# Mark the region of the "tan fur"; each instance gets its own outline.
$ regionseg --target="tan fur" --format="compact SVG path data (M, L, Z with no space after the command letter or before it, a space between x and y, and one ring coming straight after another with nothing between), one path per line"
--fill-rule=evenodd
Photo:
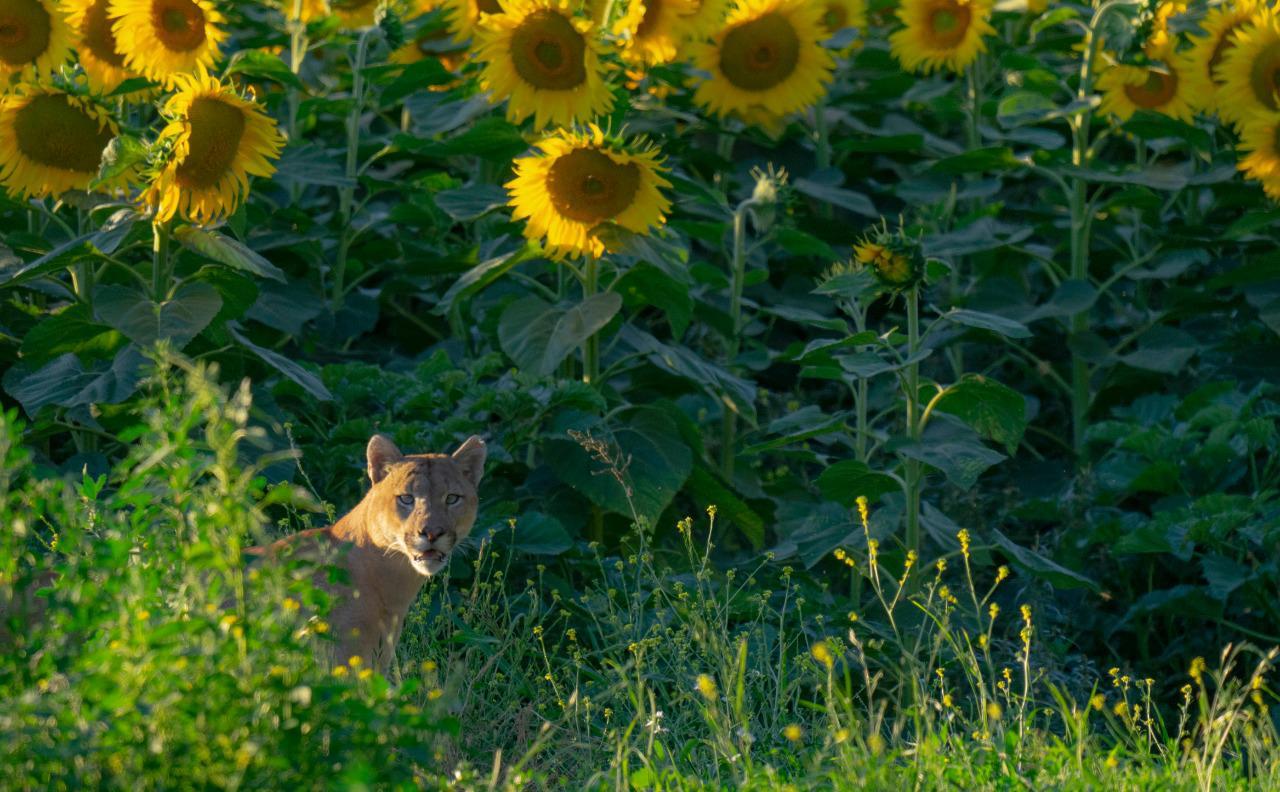
M387 438L376 434L368 444L367 459L372 487L359 504L330 527L299 532L268 547L250 548L249 554L269 558L297 556L339 565L349 574L347 583L332 583L325 572L316 573L315 582L336 598L328 619L336 642L333 659L341 664L358 655L364 663L385 671L391 660L405 616L427 577L446 567L449 553L470 533L476 517L478 502L477 489L483 470L486 446L478 436L470 437L453 455L439 454L403 455ZM412 504L406 505L397 499L412 494Z

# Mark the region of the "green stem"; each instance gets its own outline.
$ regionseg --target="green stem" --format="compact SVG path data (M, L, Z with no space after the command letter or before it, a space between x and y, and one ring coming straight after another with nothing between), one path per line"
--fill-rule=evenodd
M153 221L153 262L152 285L153 298L156 303L162 302L167 298L171 279L170 266L170 247L169 228L167 222Z
M730 304L731 334L727 348L727 362L731 368L740 350L742 323L742 297L745 280L745 217L750 204L750 199L739 205L733 216L733 230ZM722 436L722 471L727 479L732 480L734 472L737 415L727 404L724 408Z
M919 411L919 363L913 360L919 348L920 342L919 301L919 287L915 287L905 294L907 302L908 346L907 355L911 361L906 370L906 419L908 436L914 444L921 440L921 425ZM915 550L918 554L920 547L920 513L923 476L921 462L909 458L906 462L906 487L907 505L905 546L908 551Z
M306 26L301 20L303 0L293 0L293 12L286 25L290 35L289 66L291 71L295 76L299 75L309 45L306 33ZM286 130L290 142L298 140L298 118L301 97L298 88L290 86L287 92L287 123ZM301 185L295 181L290 188L291 203L296 202L300 196Z
M597 332L588 337L584 344L583 351L584 362L583 369L583 382L587 384L596 384L600 375L600 340ZM586 263L583 281L582 280L584 302L592 298L598 293L599 281L599 260L594 256L588 256Z
M345 174L347 182L339 190L339 215L341 223L340 237L335 266L331 299L332 312L337 313L341 308L345 294L345 271L352 234L350 228L357 172L360 125L365 96L364 68L366 63L370 35L378 28L368 28L362 31L358 40L353 70L352 106L346 123L346 149Z

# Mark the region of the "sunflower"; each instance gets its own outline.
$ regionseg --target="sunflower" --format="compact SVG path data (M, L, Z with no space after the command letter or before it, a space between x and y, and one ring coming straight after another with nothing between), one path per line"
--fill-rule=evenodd
M700 38L709 36L721 27L728 13L728 0L694 0L695 9L689 14L687 20L690 38Z
M1234 34L1252 20L1261 7L1261 0L1236 0L1209 10L1199 24L1206 34L1192 38L1193 44L1187 55L1189 96L1196 107L1209 113L1217 109L1217 97L1222 81L1217 72L1224 55L1234 46L1232 39Z
M647 144L629 145L606 136L594 123L585 132L558 130L537 144L538 152L514 161L515 176L507 185L515 220L527 219L525 237L543 241L548 252L557 258L602 255L606 248L602 233L612 224L639 235L663 224L671 203L660 190L670 187L656 150Z
M927 73L944 68L957 73L961 72L987 48L983 38L996 32L989 22L992 11L993 0L904 0L897 12L898 19L906 26L890 36L891 52L906 70Z
M268 160L279 157L284 141L275 124L255 103L242 97L215 77L202 72L195 75L180 75L175 80L177 91L165 104L164 113L171 120L160 133L159 143L171 147L171 155L160 166L151 185L143 195L143 200L156 207L156 219L166 220L178 213L191 220L202 223L216 221L232 213L248 191L248 176L269 176L276 170Z
M834 59L821 43L826 37L819 6L804 0L740 0L711 42L699 44L694 51L694 65L711 76L696 87L694 100L718 115L734 114L753 123L777 119L811 105L821 98L834 70Z
M1215 74L1223 82L1216 102L1219 116L1237 126L1255 112L1271 112L1280 110L1280 99L1276 96L1280 89L1280 19L1276 12L1264 6L1258 9L1249 22L1237 29L1230 38L1231 46L1225 51Z
M127 67L172 89L176 75L211 68L218 56L218 47L227 35L217 26L225 20L210 0L110 0L108 7L118 48L124 54Z
M1242 153L1248 152L1238 163L1238 168L1249 178L1260 182L1268 196L1275 200L1280 200L1280 113L1270 112L1253 115L1241 125L1239 149Z
M447 29L437 27L423 26L414 37L392 53L389 58L391 62L407 65L430 59L437 59L446 70L455 71L464 64L467 56L467 49L455 41ZM431 86L433 91L441 86Z
M480 80L481 89L491 92L493 101L508 100L507 118L516 124L532 115L536 130L552 124L565 125L588 121L611 110L614 98L606 83L597 36L589 20L572 15L568 0L507 0L504 13L490 16L477 34L479 45L477 57L483 64Z
M44 74L55 70L69 57L71 45L71 31L63 14L53 0L0 0L0 79L19 72L32 71Z
M109 93L127 79L139 75L126 67L124 55L119 49L109 16L109 0L63 0L63 8L66 13L68 22L76 37L75 46L79 62L85 73L90 87L96 92Z
M614 32L621 37L625 43L621 53L628 62L654 65L671 62L676 59L678 46L691 34L690 18L698 9L698 0L630 0L625 12L614 25Z
M1165 65L1139 66L1116 64L1109 67L1098 77L1097 86L1103 95L1099 108L1100 112L1113 114L1123 121L1128 120L1137 110L1148 110L1189 122L1194 116L1188 99L1188 83L1183 77L1187 70L1182 60L1173 57Z
M11 195L22 197L40 197L59 194L72 189L86 190L98 173L102 154L119 130L107 111L88 98L75 96L44 86L25 86L0 100L0 180Z
M377 11L381 5L380 0L331 0L330 5L333 12L340 20L344 29L357 29L374 25L376 21Z
M500 14L504 12L499 0L445 0L444 6L448 9L450 20L450 27L459 43L472 38L476 32L478 25L489 15Z
M296 19L305 25L328 16L333 12L328 0L277 0L281 10L286 19Z
M827 34L832 35L849 27L864 31L867 27L867 0L827 0L823 4L822 24Z

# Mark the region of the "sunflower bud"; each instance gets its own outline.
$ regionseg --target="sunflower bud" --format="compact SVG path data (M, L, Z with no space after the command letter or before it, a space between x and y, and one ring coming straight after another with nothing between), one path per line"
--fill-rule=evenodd
M872 269L883 286L893 291L904 291L914 287L920 282L924 271L924 263L919 242L906 236L903 230L891 231L883 224L878 228L872 228L854 248L853 257L856 262L866 268Z

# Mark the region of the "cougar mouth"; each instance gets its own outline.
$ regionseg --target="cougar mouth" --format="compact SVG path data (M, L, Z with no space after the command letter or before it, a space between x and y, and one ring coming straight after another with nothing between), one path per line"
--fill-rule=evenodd
M430 549L414 555L413 560L420 563L431 562L439 563L444 561L447 556L446 552L436 549Z

